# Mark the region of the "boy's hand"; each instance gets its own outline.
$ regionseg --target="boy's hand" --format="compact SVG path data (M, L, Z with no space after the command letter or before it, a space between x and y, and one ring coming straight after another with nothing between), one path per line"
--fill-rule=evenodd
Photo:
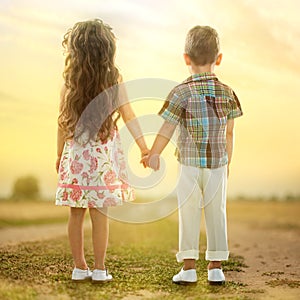
M157 154L149 154L147 155L142 157L142 161L141 159L140 163L143 163L144 166L152 168L155 172L156 171L160 168L160 162L159 155Z
M151 156L150 154L147 162L148 167L152 168L155 171L159 170L160 166L160 159L159 154L152 154Z

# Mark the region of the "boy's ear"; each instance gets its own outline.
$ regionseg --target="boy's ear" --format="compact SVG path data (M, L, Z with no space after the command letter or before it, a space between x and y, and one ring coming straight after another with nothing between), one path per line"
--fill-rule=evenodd
M216 60L216 64L217 66L221 64L222 58L223 57L222 53L220 53L217 58Z
M189 55L185 53L183 55L185 63L187 64L185 65L189 65L187 66L191 65L191 60Z

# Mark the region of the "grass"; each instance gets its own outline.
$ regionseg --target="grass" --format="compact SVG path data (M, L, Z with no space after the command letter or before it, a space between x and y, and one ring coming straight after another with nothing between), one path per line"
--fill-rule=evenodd
M20 300L30 300L35 299L38 295L35 289L34 288L25 286L25 287L20 284L17 285L13 283L6 281L2 281L0 284L0 295L1 299Z
M171 279L174 274L179 271L180 265L175 262L175 256L177 245L177 226L175 217L172 216L164 220L149 224L139 225L125 224L112 221L110 243L107 255L107 266L115 278L112 282L101 285L94 285L90 283L77 284L70 281L70 276L72 269L72 260L66 238L59 238L47 241L25 243L0 249L0 299L117 299L214 299L249 299L249 291L246 286L238 282L228 282L223 286L211 286L207 285L206 263L202 255L197 265L198 283L194 286L180 286L172 284ZM224 263L224 271L229 272L239 272L245 267L242 256L231 256L228 262ZM89 266L93 265L93 258L90 232L86 231L86 255ZM201 248L203 253L205 240L202 241Z

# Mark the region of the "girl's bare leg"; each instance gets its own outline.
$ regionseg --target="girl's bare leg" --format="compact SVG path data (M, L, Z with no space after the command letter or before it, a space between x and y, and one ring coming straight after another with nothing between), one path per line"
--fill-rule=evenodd
M107 213L107 208L95 209L97 208L90 208L90 213L92 224L92 234L94 253L95 262L94 269L105 270L105 262L106 252L108 241L109 231L109 227Z
M84 218L86 210L85 208L75 208L71 207L70 210L70 214L68 226L69 241L74 262L76 268L82 269L84 270L88 268L85 258L84 253L84 237L83 226Z

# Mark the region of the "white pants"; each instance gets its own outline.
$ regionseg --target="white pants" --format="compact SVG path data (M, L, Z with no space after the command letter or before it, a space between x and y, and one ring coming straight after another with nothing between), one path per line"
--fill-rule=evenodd
M201 214L201 209L204 208L206 228L207 241L206 260L215 261L227 260L229 255L227 240L226 207L227 173L227 165L220 168L214 169L198 168L189 166L181 165L180 174L177 190L179 213L179 251L176 255L177 261L181 262L185 259L199 259L199 242Z

